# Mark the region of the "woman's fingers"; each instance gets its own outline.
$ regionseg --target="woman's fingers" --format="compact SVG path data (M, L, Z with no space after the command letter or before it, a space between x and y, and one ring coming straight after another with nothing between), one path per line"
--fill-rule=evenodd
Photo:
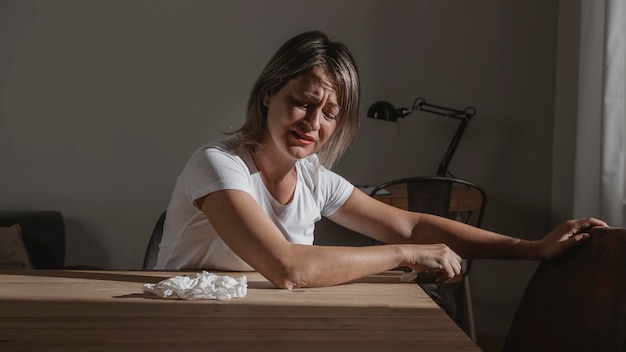
M462 270L462 258L455 252L447 246L443 244L436 244L434 245L418 245L414 247L416 251L416 260L412 263L415 265L414 270L423 271L430 271L435 274L437 283L442 283L460 274Z
M592 217L586 218L574 219L566 221L556 227L540 241L540 251L542 259L552 259L559 256L567 250L584 242L591 237L585 231L593 227L603 226L604 227L609 226L603 221Z
M567 224L576 232L587 229L592 227L601 226L608 226L604 221L591 217L587 218L584 218L571 220L565 223Z

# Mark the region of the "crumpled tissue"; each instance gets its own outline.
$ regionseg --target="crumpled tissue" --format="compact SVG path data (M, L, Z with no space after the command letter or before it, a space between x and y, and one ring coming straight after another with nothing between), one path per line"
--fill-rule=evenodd
M151 293L166 298L171 296L187 300L192 299L204 299L227 300L246 296L247 292L247 278L245 275L238 278L234 278L229 276L222 276L205 271L196 274L181 276L176 276L159 282L155 284L146 283L143 287L144 293Z
M413 270L410 272L406 272L401 275L400 281L403 282L409 282L414 281L417 277L419 273L419 272Z

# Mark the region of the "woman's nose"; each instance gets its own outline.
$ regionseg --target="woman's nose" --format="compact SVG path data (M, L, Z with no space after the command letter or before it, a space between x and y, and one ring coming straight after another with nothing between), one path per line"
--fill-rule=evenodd
M311 128L313 130L319 130L320 126L320 123L322 116L323 113L321 109L314 109L310 110L305 119L307 123Z

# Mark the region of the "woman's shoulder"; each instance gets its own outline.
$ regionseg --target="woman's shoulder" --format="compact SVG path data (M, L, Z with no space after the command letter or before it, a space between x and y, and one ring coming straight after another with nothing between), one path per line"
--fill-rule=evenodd
M240 136L236 134L232 134L234 135L229 135L213 141L206 144L199 148L198 150L216 149L230 154L237 154L239 151L241 143L239 137Z
M296 163L301 170L309 174L314 174L320 171L320 168L322 168L322 166L319 162L319 160L316 153L308 156L298 160L297 163Z
M229 164L249 167L249 153L240 147L240 144L238 135L230 135L208 143L196 149L188 161L188 167L203 165L224 166Z
M326 168L320 163L317 155L313 154L298 160L297 165L299 173L304 181L314 185L322 183L327 179L336 177L336 174L332 171Z

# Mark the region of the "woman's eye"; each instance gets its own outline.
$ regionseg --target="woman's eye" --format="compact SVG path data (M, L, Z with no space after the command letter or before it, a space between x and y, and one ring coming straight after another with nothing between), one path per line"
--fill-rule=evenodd
M338 117L337 116L331 113L324 112L324 116L328 119L330 120L334 120Z
M294 105L301 109L305 110L305 111L311 108L311 104L305 103L300 101L296 99L293 99L293 101ZM331 120L335 120L337 117L337 115L330 112L323 111L323 114L326 119Z
M295 105L304 109L307 109L309 105L309 104L304 103L298 100L294 99L294 103Z

